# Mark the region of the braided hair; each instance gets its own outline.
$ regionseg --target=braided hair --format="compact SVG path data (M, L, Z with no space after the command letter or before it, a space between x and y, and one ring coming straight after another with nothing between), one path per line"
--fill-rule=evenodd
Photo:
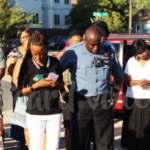
M33 31L35 32L30 36L28 43L28 49L29 49L27 53L26 58L27 59L32 57L31 50L30 49L31 45L42 46L48 47L46 46L48 46L48 42L46 38L43 33L37 30Z

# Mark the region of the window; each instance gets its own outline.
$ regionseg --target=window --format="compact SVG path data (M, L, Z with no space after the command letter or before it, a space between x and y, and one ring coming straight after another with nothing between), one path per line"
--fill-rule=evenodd
M59 0L55 0L55 3L59 3Z
M69 25L69 17L67 16L65 16L65 25Z
M55 25L59 25L59 15L55 15Z
M69 0L65 0L65 4L69 4Z
M38 13L36 13L34 17L33 15L33 24L39 23L38 17Z
M140 25L137 25L137 33L141 33L141 30Z
M14 41L12 45L11 46L11 47L15 47L18 46L18 42L16 41Z

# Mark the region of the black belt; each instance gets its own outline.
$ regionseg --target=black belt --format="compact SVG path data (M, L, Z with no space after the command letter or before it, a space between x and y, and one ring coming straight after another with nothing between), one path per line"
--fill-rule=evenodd
M82 95L77 92L75 92L75 100L83 100L92 99L94 101L98 101L101 97L102 95L93 96L89 97L86 97Z

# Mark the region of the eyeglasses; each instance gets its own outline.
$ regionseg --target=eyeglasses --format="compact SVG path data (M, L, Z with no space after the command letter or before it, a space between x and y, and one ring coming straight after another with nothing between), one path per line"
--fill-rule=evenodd
M148 51L146 49L146 51L140 54L137 54L138 58L139 57L142 55L146 55Z
M27 40L30 36L31 35L27 35L19 38L24 40L26 38Z

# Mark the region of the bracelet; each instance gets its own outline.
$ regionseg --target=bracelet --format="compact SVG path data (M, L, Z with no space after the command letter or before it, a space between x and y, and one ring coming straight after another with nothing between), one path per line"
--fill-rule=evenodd
M3 116L4 115L0 114L0 118L3 118Z

